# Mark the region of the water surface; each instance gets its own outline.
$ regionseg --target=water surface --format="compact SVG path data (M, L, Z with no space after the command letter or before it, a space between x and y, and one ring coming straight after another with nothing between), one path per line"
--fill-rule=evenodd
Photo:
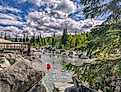
M38 52L36 54L39 59L39 55L41 55L41 60L43 61L42 63L38 61L41 66L45 69L46 74L44 78L43 79L49 91L49 92L53 92L53 84L56 83L66 83L70 81L72 81L72 80L71 78L73 73L71 72L65 71L64 68L64 64L70 63L70 62L75 64L79 64L78 65L82 63L82 60L78 58L74 58L72 59L67 56L61 56L57 57L57 55L54 56L50 53L43 54ZM47 64L50 63L51 65L51 67L49 71L47 69ZM51 58L50 56L51 54Z

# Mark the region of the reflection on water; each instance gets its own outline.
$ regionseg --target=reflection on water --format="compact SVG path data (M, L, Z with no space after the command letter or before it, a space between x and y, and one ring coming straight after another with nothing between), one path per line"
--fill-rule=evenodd
M59 58L57 55L53 56L52 54L50 58L50 53L44 54L42 54L37 52L36 54L38 58L40 54L41 54L41 60L43 61L42 63L37 60L37 61L45 70L46 74L44 78L43 79L49 91L50 92L54 92L52 91L53 89L53 83L66 83L70 81L72 81L72 80L71 78L73 73L71 72L65 71L64 68L64 64L70 63L71 62L77 64L81 64L82 62L82 60L77 58L73 58L73 59L63 56L59 56ZM50 63L51 65L51 66L50 70L47 70L47 64Z

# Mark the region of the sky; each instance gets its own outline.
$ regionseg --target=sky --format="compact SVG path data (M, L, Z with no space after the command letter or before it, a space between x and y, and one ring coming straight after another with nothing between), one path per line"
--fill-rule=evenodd
M0 0L0 35L2 31L3 34L11 35L13 38L17 34L18 37L20 37L24 35L24 34L29 36L30 37L34 35L35 32L35 35L40 35L41 32L42 37L47 37L52 36L54 32L56 36L62 35L63 31L63 30L67 25L68 34L74 34L75 32L79 34L80 33L87 32L96 25L100 25L105 19L105 16L103 17L92 19L93 20L87 19L85 20L84 18L83 11L82 11L84 7L80 2L80 0Z

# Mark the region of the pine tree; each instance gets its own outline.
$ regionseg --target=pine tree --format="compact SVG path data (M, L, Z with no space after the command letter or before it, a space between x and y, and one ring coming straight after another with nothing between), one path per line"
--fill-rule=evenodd
M0 38L2 38L2 31L1 33L1 37Z
M32 41L33 43L37 42L35 40L35 33L34 33Z
M76 32L75 30L75 35L77 35Z
M10 35L8 37L9 42L10 41L12 41L12 39Z
M16 34L15 42L18 42L18 39Z
M68 38L67 31L67 26L65 29L64 27L63 34L61 39L61 43L64 44L64 48L67 43Z
M85 19L92 19L96 17L103 16L107 13L107 11L111 13L112 14L106 15L106 19L108 19L106 21L107 23L119 21L118 20L120 21L121 17L119 16L121 16L120 9L120 0L108 0L108 2L106 2L103 0L80 0L80 3L84 5L86 7L83 8L83 12Z
M45 45L46 44L45 39L44 37L43 39L43 45Z
M40 39L41 37L41 32L40 34Z
M76 38L75 42L75 46L78 46L80 43L79 38Z
M22 36L21 35L20 42L24 42L22 40Z
M23 42L26 42L26 38L24 33Z
M55 37L55 33L54 31L53 37Z
M40 42L40 38L38 34L37 41L38 44Z
M6 32L4 38L6 41L7 39Z
M26 41L27 42L29 42L29 38L27 34Z
M56 46L55 45L55 40L56 39L52 38L52 47Z

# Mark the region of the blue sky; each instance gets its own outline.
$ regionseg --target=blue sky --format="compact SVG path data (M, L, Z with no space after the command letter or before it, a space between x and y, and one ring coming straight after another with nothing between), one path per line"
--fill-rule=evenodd
M85 20L84 17L83 13L82 11L84 7L83 5L79 3L81 1L79 0L0 0L0 31L4 33L6 32L9 36L10 35L14 37L17 34L19 37L24 35L22 34L25 34L31 36L35 33L37 35L42 34L42 37L46 37L51 36L55 31L56 35L56 36L61 35L62 35L63 29L65 26L66 25L67 25L69 35L70 33L73 34L76 30L78 34L79 33L86 32L88 31L93 27L96 25L100 24L104 21L105 17L105 15L103 18L101 17L95 20L94 19L90 20L90 19Z

